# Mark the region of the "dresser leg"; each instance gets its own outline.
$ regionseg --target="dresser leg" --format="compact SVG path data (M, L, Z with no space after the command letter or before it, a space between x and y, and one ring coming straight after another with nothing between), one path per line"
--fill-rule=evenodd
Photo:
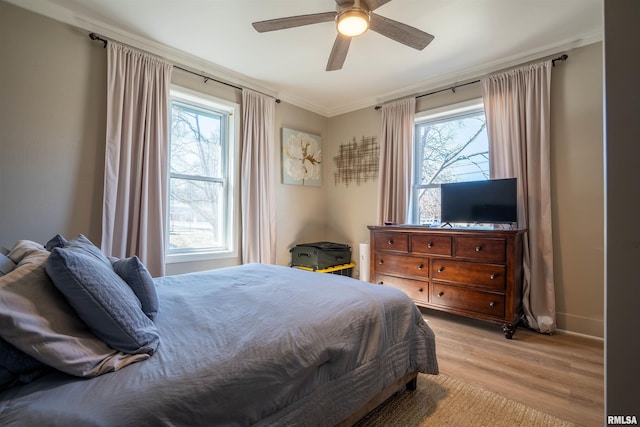
M502 331L504 332L506 340L507 339L512 339L516 329L515 325L512 323L502 324Z

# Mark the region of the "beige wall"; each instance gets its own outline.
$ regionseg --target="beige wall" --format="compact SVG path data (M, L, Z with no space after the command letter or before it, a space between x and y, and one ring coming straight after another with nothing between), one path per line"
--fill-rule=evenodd
M594 336L604 337L604 255L602 99L602 44L598 43L569 51L569 60L559 64L553 69L552 92L551 154L554 218L554 256L558 328ZM359 260L357 243L369 241L367 226L376 222L377 182L360 185L331 184L327 191L328 223L327 236L329 240L345 241L354 245L354 257ZM339 145L353 137L379 135L380 113L372 107L329 119L330 157L337 154ZM453 91L448 91L417 99L417 111L423 111L481 97L480 85L474 84ZM336 167L332 162L329 172L332 177Z
M99 242L101 230L102 179L104 152L106 101L106 55L101 46L90 42L86 33L7 4L0 2L0 95L0 245L10 248L17 239L28 239L44 243L57 233L72 235L83 233L94 242Z
M352 258L357 264L354 275L359 278L359 244L369 241L369 232L365 225L375 224L377 216L376 208L378 181L369 181L358 184L354 182L347 185L343 183L335 183L334 175L336 171L336 166L334 158L338 155L340 145L348 144L354 137L357 141L364 137L374 137L379 138L380 119L380 111L376 111L372 107L329 119L329 139L326 150L325 176L327 177L326 195L327 217L327 240L337 242L349 244L352 248Z
M604 199L603 136L602 44L598 43L568 52L569 60L554 67L552 79L551 166L554 245L554 261L558 328L604 337Z
M4 3L0 2L0 54L3 59L0 76L0 245L10 247L18 238L44 242L56 233L72 236L82 232L95 242L99 242L104 157L106 53L100 44L90 41L85 32ZM596 44L568 52L570 59L555 68L552 91L553 115L552 119L555 249L558 321L561 328L596 336L603 336L603 209L601 44ZM381 113L372 107L335 117L328 118L285 103L276 105L275 143L273 163L277 205L277 264L286 265L290 260L289 248L297 243L321 240L345 242L352 246L354 259L359 260L358 244L369 240L366 226L376 221L377 181L350 185L334 184L335 158L339 147L354 137L378 136ZM320 188L286 185L281 182L281 127L286 127L320 135L323 143L323 184ZM241 92L176 70L173 75L173 83L237 102ZM479 85L471 86L418 99L417 108L421 111L479 97ZM238 258L205 262L170 264L166 270L171 274L237 264Z
M276 105L276 121L275 125L276 133L274 153L276 157L274 162L277 209L277 224L276 228L277 240L277 256L276 263L282 265L288 265L290 261L289 249L299 243L322 241L326 239L327 215L324 189L328 186L326 169L327 157L325 148L328 141L327 119L319 115L286 103ZM301 131L321 136L322 143L322 159L323 167L322 186L318 187L282 184L282 169L281 131L282 127Z

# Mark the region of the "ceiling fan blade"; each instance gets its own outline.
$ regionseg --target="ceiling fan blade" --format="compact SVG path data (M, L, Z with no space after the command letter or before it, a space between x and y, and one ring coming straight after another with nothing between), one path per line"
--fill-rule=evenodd
M413 48L419 50L424 49L434 38L434 36L411 26L381 16L373 13L370 13L370 29L382 35Z
M360 0L366 4L369 11L373 11L383 5L391 1L392 0Z
M260 33L265 32L291 28L319 23L327 22L335 20L336 13L335 11L329 12L303 15L280 18L256 22L252 23L253 27Z
M338 34L335 41L327 64L326 71L331 71L338 70L342 68L346 58L351 41L351 37L343 36L345 35Z

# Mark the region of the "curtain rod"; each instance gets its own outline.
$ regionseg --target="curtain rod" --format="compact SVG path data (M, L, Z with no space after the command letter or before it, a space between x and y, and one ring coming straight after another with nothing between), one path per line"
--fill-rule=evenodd
M173 67L180 70L203 78L205 84L210 80L239 90L243 90L245 88L238 86L234 85L230 83L213 78L187 69L173 64ZM103 42L105 49L107 46L108 40L103 38L92 32L89 36L91 40ZM274 102L279 103L282 101L276 98Z
M447 91L451 91L454 93L457 88L463 87L468 85L475 84L480 82L480 79L457 85L455 85L445 88L437 90L423 94L415 96L416 99L427 96ZM562 54L562 55L552 60L552 65L555 66L555 61L565 61L569 58L567 54ZM375 110L381 109L381 106L374 106Z

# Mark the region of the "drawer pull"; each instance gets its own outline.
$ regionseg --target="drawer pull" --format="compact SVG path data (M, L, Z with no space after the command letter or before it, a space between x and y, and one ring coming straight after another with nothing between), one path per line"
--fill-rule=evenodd
M383 264L383 260L381 258L378 262L378 264L382 265Z
M391 239L390 238L387 242L388 245L392 245L393 244L393 240Z
M423 292L423 288L419 288L417 291L418 293L422 293Z
M427 245L428 248L432 248L433 247L433 243L431 242L430 241Z
M378 284L380 285L384 285L383 281L379 281Z
M492 300L489 304L490 307L495 307L497 303L493 301Z
M480 252L482 249L482 247L481 246L477 246L475 249L476 252Z
M442 297L444 294L444 292L440 291L437 296L440 297Z
M440 273L444 271L444 267L439 267L441 268L438 268L437 272Z
M491 274L490 277L491 280L494 280L496 278L496 274Z
M423 268L423 264L420 264L417 268L419 269L417 270L422 270Z

